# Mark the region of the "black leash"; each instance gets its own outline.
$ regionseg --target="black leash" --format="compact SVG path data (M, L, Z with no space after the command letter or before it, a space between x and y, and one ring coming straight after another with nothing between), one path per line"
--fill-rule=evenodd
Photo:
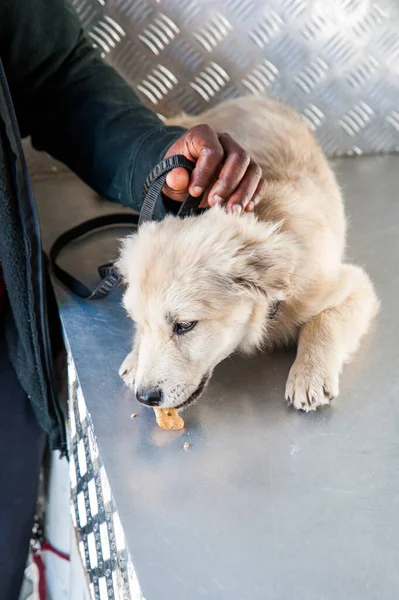
M111 263L98 267L98 271L101 278L100 282L93 291L76 278L57 264L56 260L62 250L72 242L94 231L103 229L106 227L118 225L132 225L137 227L139 219L138 215L133 215L122 213L115 213L91 219L84 222L71 229L66 231L58 237L51 247L49 254L52 271L59 281L68 289L76 295L82 298L90 300L99 299L107 295L117 286L121 283L121 275Z
M94 231L117 225L132 225L137 228L146 222L154 220L155 209L161 198L161 193L168 173L172 170L179 167L185 168L190 174L196 165L181 155L175 155L164 160L155 167L146 180L143 189L143 202L140 215L121 213L114 213L88 220L66 231L57 238L51 248L49 254L52 271L57 278L69 291L82 298L89 300L101 299L106 296L116 287L121 284L121 276L113 263L100 266L98 270L101 280L94 290L90 289L67 271L60 267L56 261L61 251L72 242ZM202 197L193 197L189 195L179 209L178 216L182 218L195 214L198 210Z
M196 164L181 155L175 155L164 160L155 167L145 181L143 188L143 202L139 219L139 226L145 222L154 220L154 211L161 195L162 189L166 181L167 174L172 170L179 167L183 167L191 174ZM182 204L178 212L178 216L182 218L195 214L199 207L202 197L193 197L189 195Z

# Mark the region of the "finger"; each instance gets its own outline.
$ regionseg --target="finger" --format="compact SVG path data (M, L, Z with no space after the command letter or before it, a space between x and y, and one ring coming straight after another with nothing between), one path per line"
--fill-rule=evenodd
M170 198L177 201L183 201L187 195L188 191L189 184L190 178L189 174L186 169L182 168L175 168L167 175L166 182L162 190L165 195Z
M208 202L209 188L207 191L206 189L200 203L199 208L209 208L210 206Z
M190 178L189 174L187 170L183 168L177 168L169 172L166 178L166 184L170 190L181 192L187 192L189 184Z
M262 177L255 192L252 198L248 203L245 208L246 213L247 212L252 212L260 202L261 199L264 194L266 186L266 182Z
M251 161L249 154L236 142L227 134L222 134L218 137L224 149L225 157L225 161L218 178L209 195L209 204L212 206L216 204L221 204L228 200L238 187L243 179L246 173Z
M224 158L224 150L215 131L210 127L206 125L201 125L191 129L185 138L188 152L196 159L196 166L191 175L189 191L192 196L199 196L207 188L212 185L221 166Z
M239 213L244 210L250 201L252 201L261 179L261 169L255 162L251 161L246 173L240 184L234 193L230 198L226 206L226 210Z

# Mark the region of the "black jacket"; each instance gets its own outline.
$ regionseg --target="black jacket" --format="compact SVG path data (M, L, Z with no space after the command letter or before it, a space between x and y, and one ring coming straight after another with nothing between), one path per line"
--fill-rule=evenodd
M49 434L52 447L65 451L65 433L57 397L53 367L54 345L49 326L49 311L55 310L43 259L38 217L21 146L21 136L31 135L34 147L49 153L66 164L103 197L140 209L142 185L148 173L163 157L167 149L184 131L179 128L166 128L155 115L144 107L131 89L117 73L103 62L84 35L76 15L65 0L1 0L0 8L0 258L12 310L7 329L7 337L11 356L18 376L31 401L40 424Z

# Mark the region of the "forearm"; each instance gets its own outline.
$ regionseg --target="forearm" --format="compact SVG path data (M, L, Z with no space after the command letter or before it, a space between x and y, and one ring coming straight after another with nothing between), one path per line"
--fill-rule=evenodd
M66 164L103 197L138 208L141 204L141 191L146 176L163 157L170 145L183 134L181 128L165 128L156 115L143 106L132 90L116 72L91 53L91 48L81 51L78 45L74 50L78 55L76 62L79 75L65 78L65 68L74 73L73 58L69 59L70 66L66 67L43 86L36 101L35 112L39 117L31 130L32 140L36 148L46 151Z
M105 65L84 36L76 15L63 0L5 0L6 7L0 8L8 20L8 29L0 42L1 51L23 136L31 134L35 148L46 151L66 164L99 193L109 199L138 207L141 202L141 188L147 174L163 156L168 148L184 131L179 128L165 128L156 116L143 106L130 87L111 67Z

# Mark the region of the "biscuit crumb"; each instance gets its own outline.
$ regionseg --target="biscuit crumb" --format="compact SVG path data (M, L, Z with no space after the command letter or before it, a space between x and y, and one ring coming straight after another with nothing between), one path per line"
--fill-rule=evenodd
M168 408L164 409L158 408L153 408L156 416L156 420L159 426L160 427L167 430L180 430L184 428L184 422L182 418L178 414L176 408Z
M187 442L185 442L183 447L184 447L185 450L187 450L190 446L191 445Z
M131 419L136 418L138 416L137 413L132 413L130 416Z

